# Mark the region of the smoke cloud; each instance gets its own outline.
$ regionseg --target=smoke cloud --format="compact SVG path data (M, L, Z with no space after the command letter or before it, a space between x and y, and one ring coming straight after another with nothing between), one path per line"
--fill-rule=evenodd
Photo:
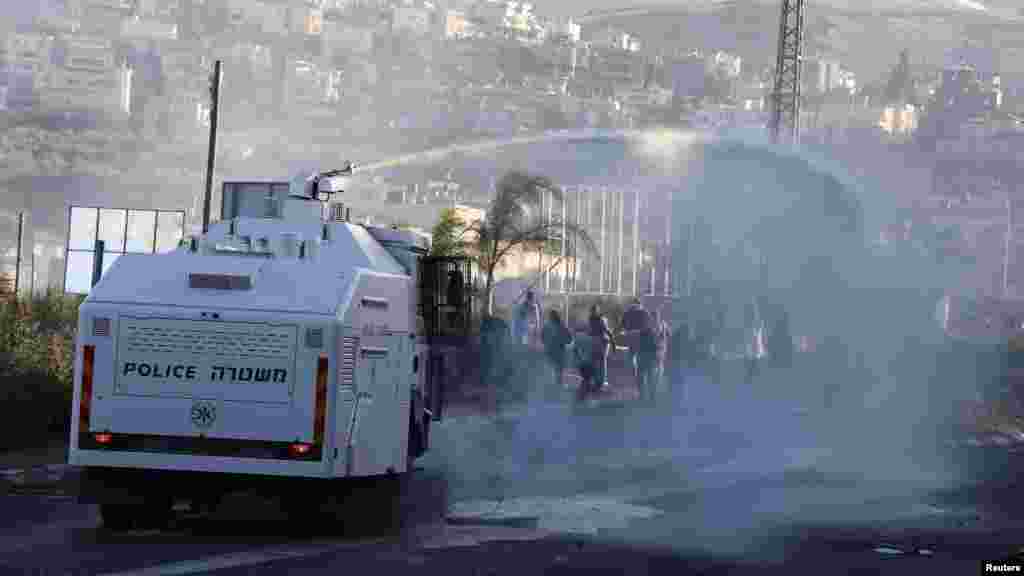
M940 272L925 259L872 242L893 201L885 193L863 186L825 158L776 147L747 134L718 137L678 132L651 132L633 139L628 153L678 183L673 200L673 238L685 238L693 225L690 244L676 244L673 265L683 292L693 294L674 309L675 323L690 322L709 309L701 294L715 293L724 306L727 325L718 347L725 354L741 350L743 308L752 298L782 306L789 313L794 336L810 336L823 352L797 355L793 368L768 368L750 385L742 384L742 369L727 361L719 384L696 372L672 384L673 394L653 408L627 404L574 412L566 405L533 400L505 424L481 418L448 423L432 439L434 457L446 470L455 500L507 501L525 497L563 499L616 493L633 504L668 511L608 536L645 543L749 557L783 552L763 544L800 525L891 521L921 513L920 503L929 494L965 480L946 447L958 401L975 394L973 382L954 380L941 369L945 347L933 313L942 288ZM549 377L538 365L535 381Z

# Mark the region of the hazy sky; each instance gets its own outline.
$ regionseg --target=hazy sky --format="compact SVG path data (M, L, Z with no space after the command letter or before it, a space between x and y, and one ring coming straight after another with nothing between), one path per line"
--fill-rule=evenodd
M921 9L979 10L985 10L991 14L1006 18L1024 19L1020 11L1024 4L1019 0L815 0L807 5L807 10L813 10L815 5L824 5L865 12ZM559 16L578 16L587 12L632 7L657 6L691 7L712 6L722 0L532 0L538 12ZM29 21L49 4L53 4L56 0L0 0L4 7L7 21ZM778 5L780 0L753 0L761 4Z
M970 10L984 9L1004 17L1019 17L1017 10L1024 5L1018 0L815 0L815 3L867 12L906 9L937 9ZM537 0L538 11L561 15L579 15L592 10L604 10L634 6L711 6L716 0L562 0L555 2ZM773 5L779 4L779 0L757 0L758 2ZM808 10L813 9L813 4L808 3Z

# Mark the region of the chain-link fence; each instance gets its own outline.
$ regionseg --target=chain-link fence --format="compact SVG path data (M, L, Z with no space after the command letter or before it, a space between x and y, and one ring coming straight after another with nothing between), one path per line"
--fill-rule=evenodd
M63 286L63 276L65 253L64 231L41 226L32 220L29 213L0 212L0 294L7 296L17 293L23 295L41 295L53 290L60 291Z

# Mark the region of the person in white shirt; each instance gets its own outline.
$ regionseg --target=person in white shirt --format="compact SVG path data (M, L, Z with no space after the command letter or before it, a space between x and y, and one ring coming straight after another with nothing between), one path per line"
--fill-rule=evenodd
M529 345L530 328L531 324L539 328L542 324L540 307L536 301L533 290L528 290L525 294L524 300L514 308L513 317L512 333L514 342L524 345Z
M745 325L747 334L746 343L746 383L751 384L758 373L760 361L766 356L765 343L765 332L763 323L758 312L756 302L750 302L746 305L745 314Z

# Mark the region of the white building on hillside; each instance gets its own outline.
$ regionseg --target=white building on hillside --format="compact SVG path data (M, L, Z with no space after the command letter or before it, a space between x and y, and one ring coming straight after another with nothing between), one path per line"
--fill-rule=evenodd
M431 25L431 14L429 10L423 7L398 5L392 9L393 23L393 29L396 31L405 31L417 36L423 36L430 33Z
M580 43L582 27L571 18L555 18L547 23L547 32L548 38L556 42L562 42L572 44Z

